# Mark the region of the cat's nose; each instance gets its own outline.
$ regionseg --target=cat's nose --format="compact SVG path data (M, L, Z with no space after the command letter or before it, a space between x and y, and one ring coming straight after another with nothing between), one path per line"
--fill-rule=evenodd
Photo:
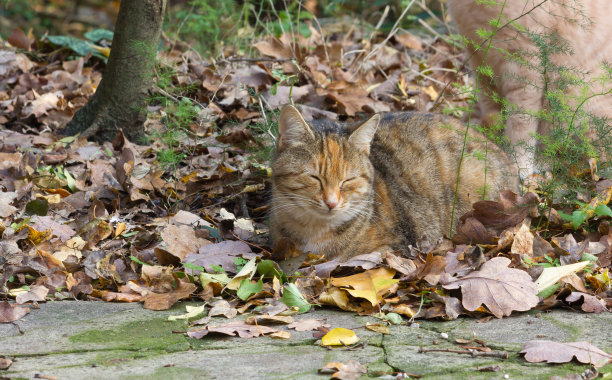
M338 204L338 200L336 199L327 199L326 198L325 203L330 211L331 210L335 208Z

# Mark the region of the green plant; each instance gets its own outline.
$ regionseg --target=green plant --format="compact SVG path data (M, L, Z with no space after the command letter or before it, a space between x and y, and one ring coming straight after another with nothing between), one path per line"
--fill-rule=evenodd
M607 216L612 218L612 210L605 204L599 204L597 205L581 203L582 202L575 202L581 206L580 210L576 210L570 215L559 211L559 215L564 219L572 223L573 228L577 229L589 219L594 216L599 217Z
M532 260L532 259L528 257L524 257L523 260L529 267L536 266L540 266L545 268L550 267L557 267L561 266L560 259L558 258L551 258L550 256L544 255L545 256L541 256L547 261L542 263L537 263Z
M255 139L258 143L257 145L251 145L249 148L252 154L252 159L257 163L261 165L267 166L271 161L274 153L276 140L278 135L278 116L280 112L279 110L274 110L276 111L269 112L262 122L260 121L250 125L249 127L252 131Z

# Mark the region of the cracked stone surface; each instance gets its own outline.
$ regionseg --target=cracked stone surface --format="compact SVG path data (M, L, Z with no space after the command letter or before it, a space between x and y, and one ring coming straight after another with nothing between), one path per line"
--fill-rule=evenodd
M364 328L366 322L381 322L377 319L329 309L319 309L311 313L294 316L295 319L323 318L333 327L353 328L364 344L356 348L324 348L316 344L311 332L297 332L291 329L291 339L277 340L267 337L245 339L229 337L209 336L199 341L184 336L187 324L183 321L167 322L167 316L184 313L185 303L175 305L171 310L158 312L143 309L142 305L95 302L62 301L42 304L15 324L0 324L0 356L10 357L14 362L8 370L0 371L0 377L15 379L53 376L59 379L249 379L326 379L316 371L328 362L347 362L352 359L367 366L369 373L365 377L378 377L400 372L419 375L424 379L503 379L505 374L512 379L548 379L554 375L580 374L589 366L576 363L558 365L530 364L517 354L524 342L534 339L544 339L564 342L587 340L607 352L612 352L612 315L608 313L597 315L558 310L546 313L525 313L501 320L493 319L483 324L468 318L451 321L422 321L418 327L403 325L390 326L390 335L375 333ZM508 353L508 358L464 355L448 351L460 349L453 341L457 338L469 339L474 336L483 340L494 350ZM484 373L476 368L499 364L501 371ZM599 370L612 377L612 364ZM214 322L226 322L225 318L214 318ZM420 348L440 351L419 352ZM441 333L449 334L448 340L441 337Z

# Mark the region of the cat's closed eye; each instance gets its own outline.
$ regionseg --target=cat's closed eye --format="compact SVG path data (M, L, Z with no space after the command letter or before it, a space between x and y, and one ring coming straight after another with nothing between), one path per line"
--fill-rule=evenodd
M321 177L319 177L315 175L309 175L309 178L314 180L318 182L319 185L322 189L323 185L322 182L320 178Z
M340 190L344 190L343 189L346 185L350 185L351 183L355 183L353 182L359 178L357 177L353 177L346 179L341 182L340 185Z

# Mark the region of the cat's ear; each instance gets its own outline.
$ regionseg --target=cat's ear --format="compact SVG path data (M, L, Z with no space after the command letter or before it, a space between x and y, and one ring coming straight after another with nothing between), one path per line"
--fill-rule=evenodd
M369 154L370 150L370 146L380 121L380 115L377 114L373 116L365 122L358 127L349 137L349 141L355 145L367 154Z
M313 132L297 109L291 105L285 105L281 111L278 123L278 147L283 148L291 145L307 143L308 141L312 141L315 137Z

